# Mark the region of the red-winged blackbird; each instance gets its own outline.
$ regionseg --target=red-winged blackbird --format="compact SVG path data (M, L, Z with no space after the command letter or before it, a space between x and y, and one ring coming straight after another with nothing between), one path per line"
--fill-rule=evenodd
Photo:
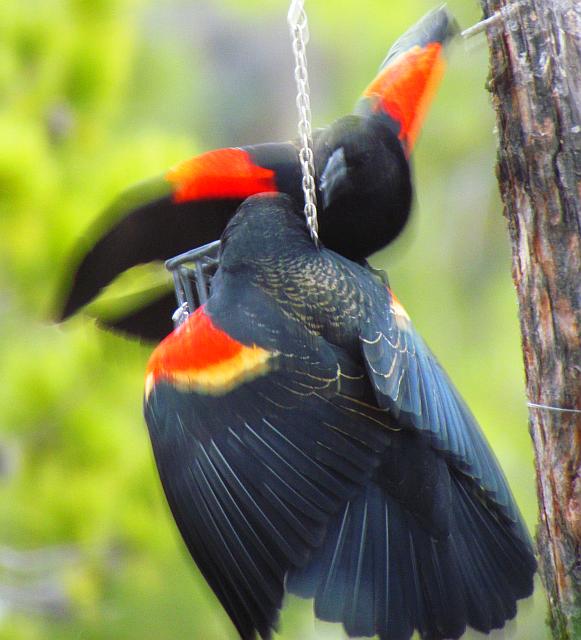
M530 539L504 476L475 419L394 296L367 268L312 243L299 207L286 195L251 196L242 206L223 233L219 268L213 280L210 299L154 350L146 373L145 413L162 484L179 528L192 556L243 638L271 637L285 591L314 599L316 617L342 623L350 636L378 636L383 640L408 640L416 629L423 639L459 638L468 625L483 632L502 627L516 613L516 600L532 594L535 565Z
M326 246L353 260L361 260L385 246L399 234L409 215L412 193L408 160L421 124L444 68L443 47L456 32L456 24L444 7L428 14L397 41L389 52L376 77L357 104L355 114L343 118L314 134L314 146L318 196L320 238ZM71 280L64 285L59 301L61 318L65 318L89 302L120 273L138 264L167 258L219 238L228 221L245 198L259 192L283 192L302 202L301 180L297 143L264 144L212 151L183 162L164 176L142 184L125 194L112 206L78 247L70 271ZM101 319L105 325L134 336L157 341L171 331L171 313L174 306L173 294L166 291L119 317Z

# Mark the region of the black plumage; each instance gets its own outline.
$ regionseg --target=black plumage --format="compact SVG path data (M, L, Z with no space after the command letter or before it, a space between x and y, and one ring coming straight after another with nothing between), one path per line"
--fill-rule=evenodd
M173 513L190 552L244 639L271 637L285 590L313 600L317 617L342 623L349 636L378 636L383 640L408 640L416 629L424 639L459 638L468 626L487 633L515 615L517 600L531 594L536 566L530 539L504 476L475 419L389 289L367 269L325 248L317 249L311 241L301 213L288 196L250 197L224 232L219 266L208 303L157 348L149 365L145 412L160 476ZM214 348L201 357L207 343ZM261 369L251 363L260 356Z
M456 23L443 6L424 17L395 43L381 67L376 80L357 103L355 112L314 133L314 151L319 207L319 228L321 240L326 246L351 259L361 261L396 238L408 220L412 199L412 186L408 161L418 129L435 84L429 77L442 63L441 49L456 34ZM290 195L298 203L302 201L301 172L298 157L298 142L260 144L212 152L184 162L178 170L139 185L122 196L103 215L77 246L58 298L58 316L63 320L87 304L118 275L135 265L162 260L219 238L227 223L244 199L253 193L275 191ZM171 331L172 296L169 290L166 295L146 296L143 302L117 315L101 316L101 324L126 334L148 340L159 340ZM418 55L418 51L430 45L437 47L427 60Z

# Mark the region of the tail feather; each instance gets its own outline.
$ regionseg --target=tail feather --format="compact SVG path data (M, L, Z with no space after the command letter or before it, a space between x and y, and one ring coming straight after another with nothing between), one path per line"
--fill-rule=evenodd
M389 637L395 640L407 640L412 634L415 628L423 628L427 623L425 607L421 595L419 573L411 545L412 539L406 521L405 514L399 503L384 495L384 508L387 514L387 527L386 538L388 543L389 563L388 590L388 605L386 609L385 624L377 629L381 637Z
M453 518L450 532L445 536L432 535L413 515L377 484L372 483L358 496L351 501L329 526L326 539L306 567L295 569L287 576L287 589L298 596L313 598L316 616L327 621L342 622L349 636L378 636L383 640L408 640L416 629L424 640L459 638L469 626L484 632L501 627L516 614L516 601L531 594L536 566L528 538L521 536L520 525L494 513L466 483L462 475L451 477Z
M374 593L373 574L374 550L374 543L369 534L373 531L371 519L370 501L365 501L356 501L353 505L353 516L352 521L361 525L352 529L352 543L348 555L348 571L352 579L352 590L345 605L343 623L348 633L352 635L374 635L374 612L373 607L366 606L366 602L373 602Z
M536 562L532 553L530 541L520 522L509 521L487 509L476 495L470 493L459 478L454 478L454 484L460 499L455 502L455 518L462 528L463 535L454 536L454 545L459 552L459 556L465 557L470 561L461 564L466 591L465 595L469 612L469 622L472 627L483 632L504 626L505 621L516 616L516 601L530 595L533 589L533 576L536 569Z

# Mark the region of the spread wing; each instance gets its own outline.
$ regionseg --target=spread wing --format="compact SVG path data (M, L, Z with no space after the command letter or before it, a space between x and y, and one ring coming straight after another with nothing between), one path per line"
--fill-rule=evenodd
M109 307L106 311L102 311L95 316L98 325L121 335L147 342L156 344L169 335L174 328L172 317L177 307L176 297L174 289L165 288L154 291L150 291L144 300L131 297L128 305L124 305L118 314L114 308Z
M496 507L513 522L515 530L521 539L528 542L529 538L506 479L477 422L458 392L430 350L416 331L403 307L388 289L385 295L377 296L360 334L361 347L379 406L390 409L398 418L399 422L425 434L434 448L443 454L455 468L472 481L473 490L481 492L488 503Z
M101 216L75 247L57 302L59 319L65 319L87 304L120 274L134 266L155 261L162 261L195 247L218 239L229 221L243 200L256 193L279 191L279 181L288 181L296 165L296 185L300 185L300 170L296 161L296 148L290 143L272 143L241 148L230 148L211 151L184 161L163 175L138 184L121 195ZM158 327L165 327L171 316L165 317L166 304L160 303L165 315L162 320L156 298L133 317L119 318L111 322L102 317L102 324L114 328L120 323L123 332L145 339L160 339L168 333L159 334Z
M457 23L444 6L427 14L396 41L382 64L376 77L366 89L356 108L356 113L361 115L380 114L389 121L391 126L400 139L409 157L430 104L443 75L445 66L444 49L458 31Z
M202 307L156 349L149 364L146 386L145 413L161 481L176 522L195 561L244 639L270 636L282 603L285 576L290 568L306 565L312 552L324 540L329 520L359 488L366 483L379 463L379 454L386 446L385 414L356 399L365 393L365 373L346 357L316 338L292 333L282 321L267 338L256 319L230 311L229 327L240 325L240 332L224 329ZM243 342L232 336L245 335Z

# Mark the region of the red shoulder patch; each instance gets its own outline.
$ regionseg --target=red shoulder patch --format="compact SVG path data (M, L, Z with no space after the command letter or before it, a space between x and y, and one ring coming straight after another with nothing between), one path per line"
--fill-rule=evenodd
M257 193L277 191L274 171L254 164L249 153L242 149L236 148L228 148L208 152L182 162L167 172L165 177L174 187L174 202L179 203L194 200L221 198L246 198Z
M147 366L146 377L146 399L158 380L163 379L181 389L216 395L224 394L239 384L264 374L270 370L269 361L275 353L263 349L254 344L247 346L237 341L215 325L205 311L204 307L200 307L177 329L164 339L154 351Z
M382 110L400 124L399 137L405 147L407 155L410 155L428 109L445 69L442 43L433 42L423 47L416 46L404 52L385 67L364 92L364 96L372 99L374 111Z

